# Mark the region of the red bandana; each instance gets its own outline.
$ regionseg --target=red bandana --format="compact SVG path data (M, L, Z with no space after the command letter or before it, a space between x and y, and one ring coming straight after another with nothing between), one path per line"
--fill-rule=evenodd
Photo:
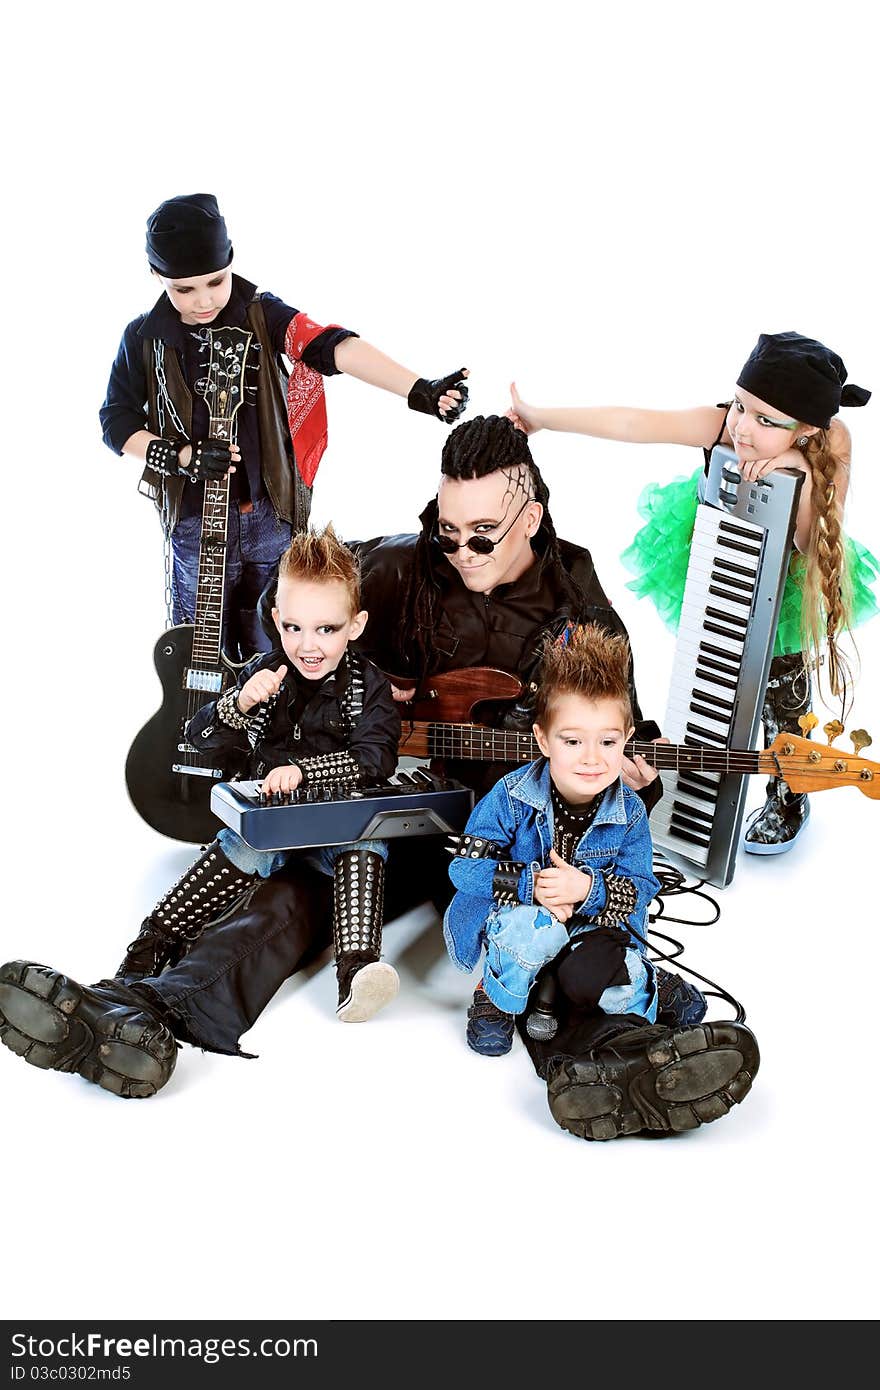
M290 321L285 340L285 353L293 363L288 382L287 397L288 420L297 468L306 486L312 487L323 452L326 448L328 431L325 396L322 375L302 362L302 354L312 341L329 327L340 327L335 324L321 326L303 313L299 313Z

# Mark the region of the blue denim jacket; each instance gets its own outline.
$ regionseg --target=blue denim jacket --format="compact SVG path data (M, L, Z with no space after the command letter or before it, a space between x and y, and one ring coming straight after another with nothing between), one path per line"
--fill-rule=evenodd
M652 871L653 852L647 812L641 798L620 782L605 790L598 812L575 851L574 866L591 872L594 880L588 897L576 908L579 914L594 915L606 906L605 872L629 878L637 888L637 905L627 921L644 937L648 905L660 885ZM544 757L503 777L472 811L465 833L493 841L503 848L503 858L525 864L518 883L519 901L532 905L535 875L549 864L549 852L554 841L549 765ZM444 918L444 936L451 959L462 970L470 973L479 961L487 917L495 910L492 885L497 862L491 858L469 859L456 856L450 866L450 876L457 890ZM634 937L632 944L644 953L644 946Z

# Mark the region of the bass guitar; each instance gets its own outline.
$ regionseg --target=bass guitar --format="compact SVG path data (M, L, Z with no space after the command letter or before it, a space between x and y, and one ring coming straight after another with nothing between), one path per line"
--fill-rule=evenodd
M140 816L158 832L178 840L201 844L214 837L219 824L210 807L212 785L225 775L211 755L202 753L185 739L185 725L205 702L222 694L238 669L221 653L229 503L229 474L219 478L208 478L205 483L194 624L175 625L164 632L154 647L154 664L164 693L161 707L137 734L127 757L125 773L129 797ZM207 330L209 358L206 374L195 386L209 407L211 439L234 442L235 416L242 403L245 366L253 334L233 326Z
M477 668L432 676L405 708L399 747L401 755L433 759L497 761L510 764L527 763L542 755L532 733L493 728L479 722L479 706L487 702L512 701L524 692L521 683L508 673L492 668ZM830 746L845 730L838 720L822 726L830 742L823 747L806 737L819 722L812 713L799 719L804 737L781 732L767 750L718 749L691 743L678 745L630 740L624 749L628 757L639 754L656 769L689 770L695 774L760 774L767 777L783 777L793 792L815 792L834 787L853 786L872 799L880 799L880 765L861 758L861 750L873 741L865 730L852 730L853 755Z

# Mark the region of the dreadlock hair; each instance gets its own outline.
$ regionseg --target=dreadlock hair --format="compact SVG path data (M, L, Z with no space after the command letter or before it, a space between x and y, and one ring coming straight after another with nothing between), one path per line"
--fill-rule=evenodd
M831 450L828 430L821 429L799 446L809 467L812 481L812 521L808 549L805 555L795 555L795 579L802 586L803 599L801 617L803 652L818 654L824 639L828 655L828 683L832 694L846 701L851 682L850 666L839 646L839 640L850 627L852 612L852 594L846 559L842 526L842 512L836 484L847 464Z
M584 597L569 576L562 562L557 534L549 511L549 490L531 454L527 435L505 416L475 416L451 431L443 447L441 465L442 477L456 480L479 479L507 469L512 483L543 505L543 516L532 547L544 553L573 619L578 620L585 616L586 607ZM403 630L405 649L415 654L416 678L420 679L430 670L432 655L432 638L440 589L431 563L431 538L435 534L439 513L435 497L423 513L423 527L417 541L405 597ZM524 469L525 479L518 481Z
M280 558L278 580L301 580L314 583L339 582L345 586L350 602L352 617L360 611L360 575L358 562L352 551L338 539L332 524L328 523L321 531L311 528L294 534L290 545Z
M552 714L554 702L563 694L576 694L590 701L613 700L620 705L626 732L634 725L628 678L631 649L625 637L607 632L594 623L568 628L562 637L547 644L543 657L535 705L534 721L546 730Z

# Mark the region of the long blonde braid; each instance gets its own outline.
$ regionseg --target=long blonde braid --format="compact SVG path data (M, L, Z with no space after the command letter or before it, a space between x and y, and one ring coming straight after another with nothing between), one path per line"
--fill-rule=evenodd
M827 644L829 688L832 694L846 700L851 678L849 663L839 648L839 640L850 627L852 612L851 586L847 566L838 483L847 464L831 450L828 431L820 430L800 446L810 469L812 481L812 521L808 549L803 561L802 639L805 651L818 654L823 642Z

